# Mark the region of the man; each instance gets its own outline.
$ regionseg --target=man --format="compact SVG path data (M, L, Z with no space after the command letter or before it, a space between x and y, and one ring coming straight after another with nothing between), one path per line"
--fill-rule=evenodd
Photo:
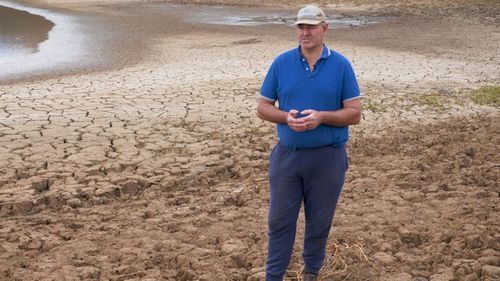
M268 254L266 268L266 281L283 280L292 252L295 238L297 217L303 200L306 221L303 256L305 267L304 281L316 280L324 261L328 236L348 165L345 145L348 139L348 125L359 124L361 116L361 106L359 88L354 72L349 61L339 53L328 48L323 42L329 27L324 13L318 6L308 5L299 11L295 25L299 46L278 56L272 64L263 83L257 109L257 116L264 120L276 123L279 142L272 151L269 166L270 193ZM277 101L280 107L274 106Z

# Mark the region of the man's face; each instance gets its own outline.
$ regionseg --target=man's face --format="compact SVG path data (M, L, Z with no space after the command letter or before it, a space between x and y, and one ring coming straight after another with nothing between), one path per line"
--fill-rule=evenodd
M311 50L317 48L323 44L324 38L328 29L328 23L321 23L317 25L298 24L296 28L298 41L302 49Z

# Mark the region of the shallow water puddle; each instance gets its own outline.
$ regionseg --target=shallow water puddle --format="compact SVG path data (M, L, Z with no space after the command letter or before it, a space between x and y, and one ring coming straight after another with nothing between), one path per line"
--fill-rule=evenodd
M255 26L271 24L286 25L293 25L296 15L296 11L280 9L274 9L259 7L243 7L221 6L172 5L170 4L152 4L147 6L152 9L174 12L177 14L182 14L187 21L202 24L229 25L242 26ZM351 16L340 14L327 14L327 18L330 28L337 28L362 26L381 21L381 18L358 16Z
M85 36L80 32L76 17L71 16L43 9L29 7L10 1L0 0L0 45L0 81L18 75L23 75L30 72L43 72L49 69L71 67L71 63L81 60L85 53Z
M242 26L255 26L268 24L291 25L295 22L295 16L288 14L278 14L274 13L266 14L260 14L246 15L242 13L241 15L230 15L232 16L224 15L210 14L193 21L208 24L235 25ZM374 22L376 21L361 17L352 17L341 15L334 15L326 18L331 28L339 28L346 27L363 26Z
M38 51L38 44L48 39L48 34L54 25L52 22L41 16L32 14L27 12L2 6L0 6L0 58L9 57L15 52L29 53Z

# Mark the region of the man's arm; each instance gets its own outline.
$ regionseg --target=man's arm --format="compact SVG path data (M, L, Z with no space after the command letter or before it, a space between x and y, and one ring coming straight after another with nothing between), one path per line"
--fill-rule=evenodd
M334 111L318 111L310 109L302 111L301 114L307 116L300 118L296 118L298 111L293 109L288 112L283 111L276 107L275 106L275 101L271 101L264 98L260 97L258 101L257 110L257 115L260 119L276 123L287 123L290 128L295 131L301 132L314 129L321 124L324 124L334 126L346 126L359 124L361 117L361 110L362 106L359 98L357 99L345 102L342 109Z
M262 97L259 97L257 107L257 115L260 119L274 123L280 124L281 123L286 123L287 118L288 114L287 112L281 110L275 106L275 101L268 100Z
M361 103L360 98L348 101L343 104L343 108L339 110L331 111L318 111L310 109L302 111L301 114L306 116L299 119L303 119L308 130L314 129L321 124L324 124L334 126L342 126L355 125L360 123L361 117L361 111L362 107Z
M257 115L260 119L271 122L279 124L287 124L293 130L298 132L302 132L307 130L305 122L302 118L296 118L299 111L293 109L287 112L281 110L275 106L275 101L268 100L262 97L259 97L257 108Z

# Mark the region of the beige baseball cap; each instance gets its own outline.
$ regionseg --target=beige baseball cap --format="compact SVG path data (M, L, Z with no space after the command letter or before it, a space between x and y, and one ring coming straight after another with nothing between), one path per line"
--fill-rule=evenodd
M295 25L304 24L313 25L317 25L321 23L322 22L326 22L326 18L325 14L322 9L315 5L308 5L298 11L297 17L297 21L293 24Z

